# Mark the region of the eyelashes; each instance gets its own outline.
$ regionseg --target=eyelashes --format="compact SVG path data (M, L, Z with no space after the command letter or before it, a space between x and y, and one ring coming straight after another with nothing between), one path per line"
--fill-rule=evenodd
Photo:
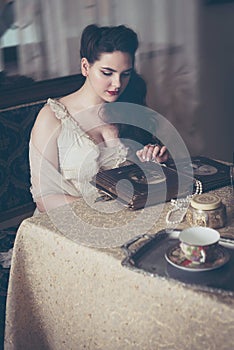
M107 71L109 72L103 71L101 71L104 76L111 76L112 74L112 72Z
M101 71L104 76L112 76L113 72L105 71ZM128 77L131 75L131 72L125 72L121 74L121 77L125 77L123 78Z

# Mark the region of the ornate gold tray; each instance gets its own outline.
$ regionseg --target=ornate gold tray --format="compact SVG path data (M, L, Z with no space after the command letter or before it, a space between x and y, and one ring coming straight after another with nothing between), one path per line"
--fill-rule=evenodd
M225 253L225 259L228 255L228 259L225 260L225 264L221 264L216 269L192 272L191 271L177 268L167 261L165 255L179 243L178 237L180 230L162 230L154 235L149 235L145 234L136 237L124 244L122 248L126 255L126 258L122 261L122 265L129 268L134 271L139 272L152 277L159 277L171 279L195 289L207 291L214 293L220 293L220 292L234 295L234 281L233 277L234 271L234 243L228 248L220 245L220 250Z

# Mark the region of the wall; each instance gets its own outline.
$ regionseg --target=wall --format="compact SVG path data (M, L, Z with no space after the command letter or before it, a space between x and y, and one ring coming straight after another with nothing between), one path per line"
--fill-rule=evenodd
M204 145L203 153L208 156L229 161L232 161L232 153L234 150L234 34L234 3L227 3L216 5L205 6L203 1L200 2L200 14L199 18L200 22L199 45L200 77L200 96L201 104L199 112L202 120L201 126L203 135Z

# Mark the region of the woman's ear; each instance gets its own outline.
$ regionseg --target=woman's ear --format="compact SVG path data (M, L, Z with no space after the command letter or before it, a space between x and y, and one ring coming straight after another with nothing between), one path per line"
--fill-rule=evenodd
M84 77L87 77L88 75L89 67L89 63L88 61L84 56L81 60L81 72Z

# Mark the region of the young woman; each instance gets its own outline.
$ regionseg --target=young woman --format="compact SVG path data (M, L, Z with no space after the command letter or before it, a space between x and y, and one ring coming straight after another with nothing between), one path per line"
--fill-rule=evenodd
M82 33L80 50L81 62L81 72L84 78L84 83L80 89L58 100L48 99L47 104L40 110L31 133L30 147L31 191L38 210L42 212L77 200L85 192L89 191L89 181L99 170L117 167L126 161L128 150L121 141L122 135L127 135L130 128L107 122L100 117L100 106L118 101L131 102L143 104L146 92L144 82L137 74L134 69L135 53L138 47L138 39L135 32L123 25L112 27L99 27L95 25L88 25ZM135 153L140 161L155 160L159 162L165 162L168 156L166 147L150 143ZM132 138L136 135L137 142L140 135L144 136L143 146L151 139L148 134L133 127L129 133Z

